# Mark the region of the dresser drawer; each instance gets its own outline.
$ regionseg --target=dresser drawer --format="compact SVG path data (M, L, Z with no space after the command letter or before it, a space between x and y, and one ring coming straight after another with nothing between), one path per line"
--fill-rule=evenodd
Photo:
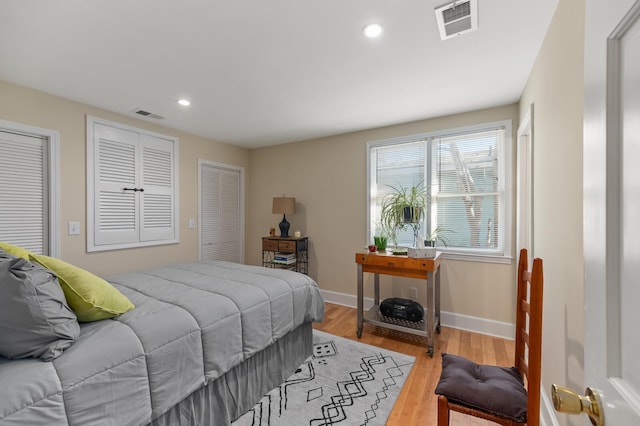
M262 250L269 251L279 251L278 244L278 240L263 239L262 246Z
M294 241L279 241L279 251L284 252L296 252L296 242Z
M398 256L370 253L356 253L356 263L368 266L394 268L408 270L417 270L432 271L435 267L434 259L426 258L409 258L406 256ZM439 255L438 257L438 264L439 262Z

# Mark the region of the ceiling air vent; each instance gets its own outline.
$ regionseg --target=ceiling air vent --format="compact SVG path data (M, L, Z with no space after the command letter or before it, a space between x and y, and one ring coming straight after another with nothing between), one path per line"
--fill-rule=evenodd
M477 0L463 0L450 3L435 9L436 19L442 41L477 29L478 24L477 13Z
M133 110L133 112L138 115L149 118L158 119L162 119L165 117L160 116L160 115L149 112L142 109L137 109Z

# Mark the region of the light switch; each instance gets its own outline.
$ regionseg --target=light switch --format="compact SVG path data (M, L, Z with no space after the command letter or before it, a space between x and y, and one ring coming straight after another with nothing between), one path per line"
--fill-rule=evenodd
M71 235L79 235L80 233L80 223L78 222L69 222L68 225L68 234Z
M195 219L191 218L190 220L189 218L189 228L191 229L195 229L196 225L195 223Z

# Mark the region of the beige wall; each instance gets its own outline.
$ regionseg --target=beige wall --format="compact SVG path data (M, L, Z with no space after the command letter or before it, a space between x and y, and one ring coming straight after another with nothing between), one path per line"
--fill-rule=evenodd
M558 9L531 73L519 104L320 139L248 151L191 135L0 81L0 119L60 131L61 151L61 258L103 275L132 270L176 260L194 260L197 256L197 233L186 226L189 218L197 218L197 159L201 158L244 167L247 173L246 222L246 263L260 264L260 238L282 218L271 214L271 197L285 194L296 197L299 211L288 220L311 239L310 273L324 290L354 295L356 287L354 253L366 245L365 236L365 145L369 141L511 118L516 130L519 116L534 103L534 254L545 259L545 305L543 361L543 386L547 393L551 383L565 384L575 389L583 389L583 331L582 171L584 0L560 0ZM86 254L85 119L86 113L180 138L180 244L176 245ZM514 266L449 260L444 262L442 308L447 311L513 323ZM394 281L393 286L383 286L384 295L406 296L410 282ZM67 221L82 222L80 236L66 236ZM581 424L579 418L560 417L561 424ZM419 292L420 299L424 302L424 291Z
M251 209L247 211L246 263L261 264L261 237L268 234L269 227L277 227L282 216L271 214L272 197L284 194L296 197L298 211L288 219L292 230L299 229L310 238L310 274L323 290L352 295L356 295L356 270L354 253L369 244L366 240L366 142L371 141L512 118L514 133L518 126L518 104L502 107L313 140L250 150L251 177L248 184ZM515 298L514 277L514 265L446 260L442 268L442 310L511 323L515 322L514 305ZM382 296L409 297L409 286L419 287L419 300L426 304L426 292L418 281L393 279L385 277L383 283L393 280L394 285L382 285ZM371 297L371 285L368 289Z
M544 260L545 287L543 333L543 386L548 394L552 383L570 386L577 391L584 389L583 378L584 341L583 310L584 276L582 213L583 209L582 162L583 98L584 0L561 0L529 78L520 103L522 113L534 103L533 181L534 191L534 254ZM559 416L560 424L584 424L584 418Z
M188 228L188 218L198 219L197 160L204 159L244 167L248 177L249 150L217 142L122 115L117 114L5 82L0 81L0 119L58 131L60 135L60 232L61 236L60 258L104 276L177 261L197 260L197 230ZM179 138L180 234L180 244L94 253L88 254L86 248L86 118L87 114ZM67 236L67 225L69 221L81 221L81 236ZM246 208L251 207L247 200Z

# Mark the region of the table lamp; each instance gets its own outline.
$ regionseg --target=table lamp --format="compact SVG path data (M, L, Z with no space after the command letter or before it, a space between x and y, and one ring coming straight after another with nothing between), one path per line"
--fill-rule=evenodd
M295 213L295 197L274 197L273 199L272 214L283 214L283 219L279 225L281 233L281 237L289 237L288 233L290 226L289 222L286 219L286 214L290 214L290 215Z

